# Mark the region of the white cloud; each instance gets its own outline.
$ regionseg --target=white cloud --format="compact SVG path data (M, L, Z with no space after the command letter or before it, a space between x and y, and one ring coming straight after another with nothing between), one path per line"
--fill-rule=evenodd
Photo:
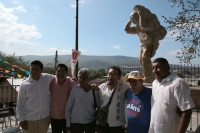
M24 9L23 5L19 4L21 3L17 1L15 1L11 3L18 5L18 7L17 7L12 8L18 11L25 12L28 12Z
M72 50L70 49L68 49L60 50L55 47L50 47L52 48L48 48L47 51L54 52L58 51L58 53L65 54L71 54ZM47 48L42 48L45 49Z
M76 8L76 4L70 4L70 5L72 8Z
M82 4L86 4L91 3L91 0L79 0L79 3Z
M60 53L66 54L70 54L71 52L71 48L70 50L68 49L64 50L59 50Z
M18 1L14 1L11 3L19 5L20 3Z
M6 46L7 47L13 46L15 45L11 43L7 43Z
M122 46L119 45L117 45L112 47L115 49L118 49Z
M181 52L181 49L178 49L171 51L167 53L167 55L172 56L176 56L177 54L177 52Z
M19 5L18 7L14 7L14 9L22 12L28 12L24 9L23 5Z
M79 0L79 4L82 5L88 4L91 3L91 0ZM76 8L76 4L71 4L69 5L73 8Z
M28 40L33 38L37 39L41 38L42 34L38 32L36 27L35 25L31 25L21 24L17 22L19 18L13 14L14 10L14 8L9 8L5 7L0 1L0 36L0 41L4 43L5 44L18 44L37 45ZM18 8L18 10L22 10L24 8Z
M56 47L52 47L46 50L50 51L56 51L58 49Z
M1 2L0 0L0 12L5 13L12 13L13 11L13 9L11 8L5 8L4 6Z
M83 54L87 52L89 50L83 49L78 50L82 53L80 54Z

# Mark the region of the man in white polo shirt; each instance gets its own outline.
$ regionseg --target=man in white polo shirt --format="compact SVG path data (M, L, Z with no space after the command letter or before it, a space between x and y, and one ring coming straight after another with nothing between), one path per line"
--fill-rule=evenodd
M191 98L190 94L190 90L186 82L175 74L175 73L169 71L170 67L168 61L164 58L158 58L153 61L153 73L156 79L153 83L152 85L152 89L151 110L151 120L150 124L149 133L185 133L190 121L192 110L194 106L194 104ZM176 113L177 106L179 107L182 112L182 113L181 117L180 115Z
M55 76L43 73L42 72L43 68L43 64L40 61L36 60L32 62L31 63L30 72L30 76L25 80L23 82L20 87L18 95L17 104L17 115L20 121L20 126L24 129L24 133L47 133L48 128L50 123L50 110L49 93L49 89L50 83L55 77Z

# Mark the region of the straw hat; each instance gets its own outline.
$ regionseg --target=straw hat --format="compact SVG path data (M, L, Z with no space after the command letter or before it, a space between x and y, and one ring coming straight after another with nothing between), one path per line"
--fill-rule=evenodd
M125 79L126 83L129 79L140 80L138 79L143 79L141 73L140 75L139 71L133 71L129 73L127 78Z

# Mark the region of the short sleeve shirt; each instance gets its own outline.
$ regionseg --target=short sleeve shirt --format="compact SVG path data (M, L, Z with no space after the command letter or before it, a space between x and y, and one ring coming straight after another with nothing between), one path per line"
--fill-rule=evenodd
M180 118L178 114L176 114L175 110L177 106L183 111L193 108L195 106L191 98L190 94L190 90L186 82L179 77L174 73L169 74L160 84L156 79L153 83L152 88L151 109L151 119L149 133L176 133L178 129L180 121Z

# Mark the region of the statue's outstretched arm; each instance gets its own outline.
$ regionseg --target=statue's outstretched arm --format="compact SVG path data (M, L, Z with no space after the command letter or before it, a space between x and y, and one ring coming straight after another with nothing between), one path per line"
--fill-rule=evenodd
M126 24L124 30L126 33L131 34L137 34L138 33L136 27L130 27L131 23L131 20L129 20Z

